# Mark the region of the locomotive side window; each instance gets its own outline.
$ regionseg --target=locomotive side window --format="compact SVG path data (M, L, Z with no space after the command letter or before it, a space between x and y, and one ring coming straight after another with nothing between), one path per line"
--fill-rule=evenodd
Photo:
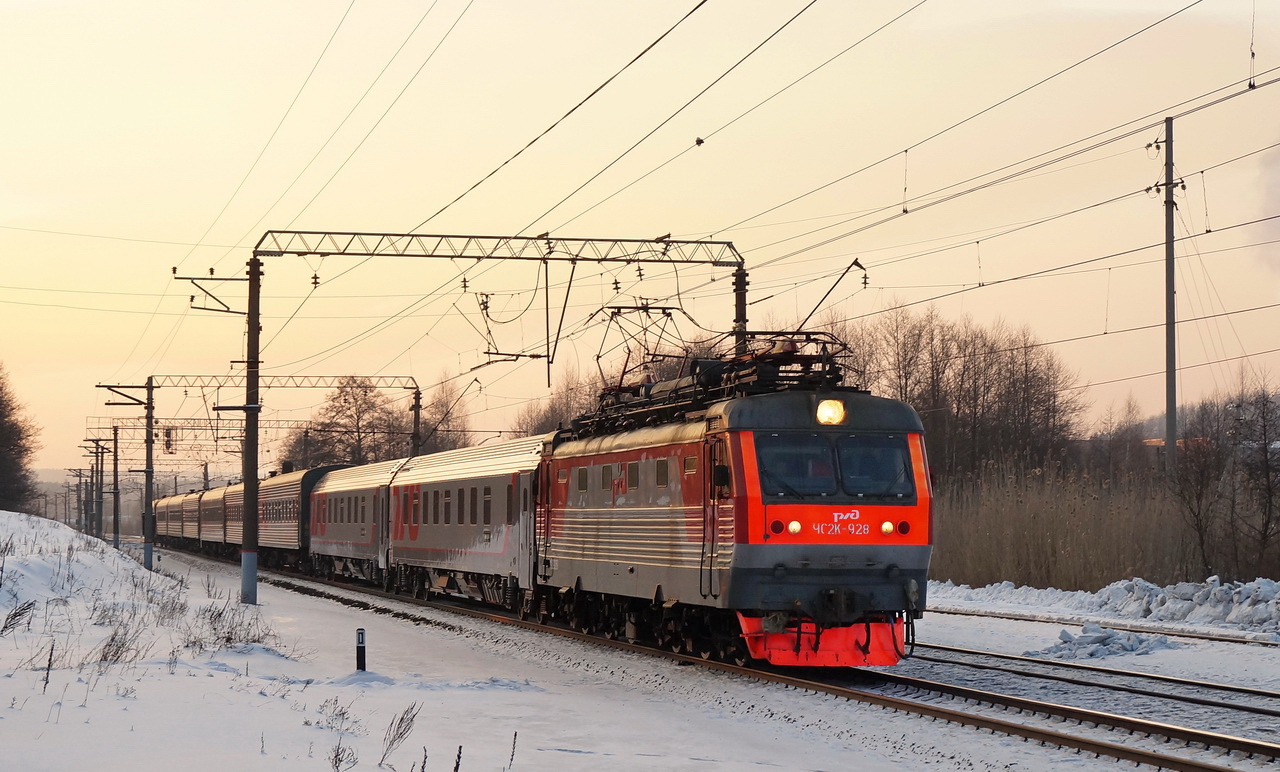
M611 489L612 481L612 464L605 464L600 469L600 490L607 491Z
M568 468L561 468L557 470L557 482L562 483L567 482L568 478Z
M657 459L655 468L656 484L657 488L666 488L669 484L669 459L664 457Z
M588 467L577 467L577 473L576 488L578 492L586 492L588 485Z
M686 456L684 459L684 474L689 475L696 474L697 470L697 456Z
M631 462L626 465L627 471L627 490L637 490L639 487L640 470L638 462Z

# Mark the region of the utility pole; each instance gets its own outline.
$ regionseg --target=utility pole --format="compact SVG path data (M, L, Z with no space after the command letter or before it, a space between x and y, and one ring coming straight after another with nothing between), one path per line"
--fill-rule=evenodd
M241 603L251 605L257 605L257 555L259 535L259 490L257 469L260 399L259 395L260 357L260 302L262 262L256 251L248 262L249 276L247 311L247 345L245 391L245 433L243 441L243 480L244 492L242 552L242 584Z
M113 427L112 445L113 467L113 494L112 544L114 548L119 549L120 543L120 507L121 503L119 471L119 427Z
M144 566L147 570L152 570L153 548L155 537L154 488L154 382L153 377L148 376L145 385L145 450L143 518Z
M94 446L96 459L95 500L94 536L102 540L105 531L104 527L105 507L104 495L105 491L105 463L106 449L101 439L94 439Z
M422 393L420 389L415 389L413 395L412 411L413 419L413 426L411 438L411 448L410 455L415 457L421 453L422 446L421 421Z
M1176 480L1177 458L1176 319L1175 288L1175 222L1176 210L1174 172L1173 117L1165 118L1165 278L1166 344L1166 393L1165 470L1170 480Z
M104 388L129 401L123 402L106 402L106 406L144 406L145 422L145 455L143 506L143 520L144 566L148 571L153 569L153 549L155 533L155 524L153 504L154 494L154 432L155 428L154 377L149 375L144 385L112 385L98 384L97 388ZM122 390L125 389L136 390L141 389L145 391L145 398L141 399Z

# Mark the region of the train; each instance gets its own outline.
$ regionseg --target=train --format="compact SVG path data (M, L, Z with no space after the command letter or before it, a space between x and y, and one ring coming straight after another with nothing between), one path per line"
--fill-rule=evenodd
M676 377L605 389L596 409L547 434L357 466L333 466L281 473L259 482L259 561L265 566L289 567L323 577L365 582L416 597L454 597L505 607L527 618L562 622L577 630L736 663L759 661L782 666L833 667L893 665L911 653L915 622L924 614L933 529L933 497L921 419L908 404L844 385L837 341L819 334L752 333L745 348L717 358L691 359ZM244 511L242 484L162 498L154 502L157 541L165 546L231 556L241 547Z

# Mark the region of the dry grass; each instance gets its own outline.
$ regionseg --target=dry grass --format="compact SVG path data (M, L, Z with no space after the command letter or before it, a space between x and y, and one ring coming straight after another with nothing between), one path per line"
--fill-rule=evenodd
M935 512L935 547L931 578L978 586L1007 580L1022 585L1073 590L1095 590L1120 579L1139 577L1158 583L1170 583L1194 577L1187 576L1190 536L1176 504L1159 481L1139 476L1107 480L1052 465L1020 470L1013 464L990 463L972 479L939 488Z

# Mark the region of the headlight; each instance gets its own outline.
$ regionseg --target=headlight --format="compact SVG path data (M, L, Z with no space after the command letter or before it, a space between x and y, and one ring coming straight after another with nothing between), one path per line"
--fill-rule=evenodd
M788 526L788 530L790 534L796 535L800 533L802 529L801 523L798 521L791 521Z
M895 525L889 521L883 521L881 528L882 534L887 535L894 533L895 529Z
M817 420L820 424L827 425L838 425L843 423L846 416L843 402L839 400L822 400L818 405L816 413Z

